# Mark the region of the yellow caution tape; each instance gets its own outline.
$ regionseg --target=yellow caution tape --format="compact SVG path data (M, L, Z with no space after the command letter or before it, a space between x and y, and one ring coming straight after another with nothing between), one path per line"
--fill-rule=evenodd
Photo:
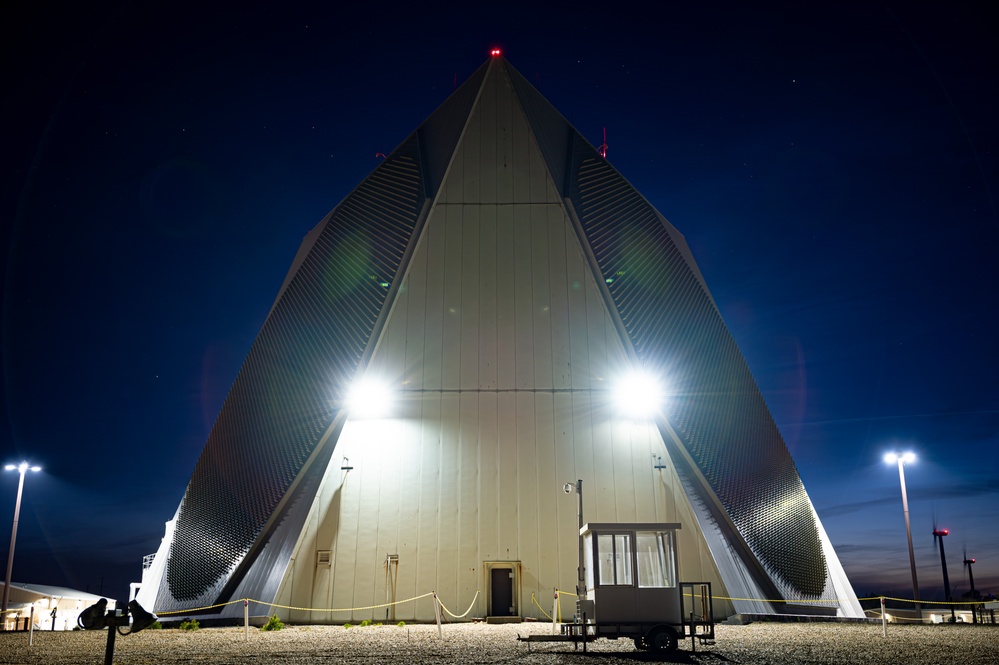
M544 610L537 601L534 593L532 591L532 600L535 605L548 620L553 621L555 620L549 615Z
M331 613L360 611L383 608L415 601L434 595L434 591L403 600L373 605L345 608L320 608L291 606L245 598L201 607L178 610L158 610L153 613L159 616L164 616L196 613L240 603L254 603L271 607L296 611L323 612ZM802 603L839 603L849 599L805 599L797 600L753 598L718 596L710 596L715 600L762 602L787 604ZM884 599L899 602L917 604L931 604L935 606L968 605L980 605L983 601L917 601L913 599L890 597L885 596ZM469 614L474 606L480 592L477 590L469 607L464 614L455 614L446 608L438 597L437 601L443 610L453 618L463 618ZM532 601L547 619L553 620L538 603L534 593L532 591ZM858 601L868 601L881 600L880 596L859 598ZM578 596L575 593L556 589L558 595ZM682 594L693 599L701 597L691 593ZM905 620L920 621L902 617L893 617L897 620ZM559 613L561 613L561 603L559 602ZM875 612L880 610L865 610Z
M338 612L359 611L382 608L409 602L432 596L434 592L429 592L422 595L403 600L369 606L346 608L318 608L291 606L267 602L259 600L246 598L202 607L171 611L155 611L154 613L159 616L194 613L226 606L233 604L247 602L277 608L298 611L325 612L334 613Z
M360 611L388 607L405 603L410 602L434 595L432 591L422 595L403 600L392 602L360 607L342 608L314 608L290 606L250 599L249 602L253 602L273 607L298 611L325 612L334 613L341 612Z
M199 612L238 603L242 603L245 599L236 600L203 607L171 611L155 611L154 614L161 616Z
M473 599L471 603L465 613L458 615L454 614L447 609L438 597L437 600L443 610L449 615L454 618L462 618L468 615L471 611L474 605L479 594L479 591L477 590Z

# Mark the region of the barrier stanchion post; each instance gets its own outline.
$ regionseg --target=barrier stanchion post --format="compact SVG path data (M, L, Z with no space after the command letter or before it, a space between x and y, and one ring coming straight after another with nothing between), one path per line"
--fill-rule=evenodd
M886 613L885 596L880 597L880 602L882 619L883 637L887 638L886 623Z
M440 602L437 596L435 590L433 593L433 599L435 610L435 616L440 638L442 641L443 637L441 623L441 615Z
M555 588L553 597L552 622L552 635L556 634L557 613L558 603L558 590Z
M248 641L248 630L249 626L248 617L248 599L243 598L244 612L244 641Z

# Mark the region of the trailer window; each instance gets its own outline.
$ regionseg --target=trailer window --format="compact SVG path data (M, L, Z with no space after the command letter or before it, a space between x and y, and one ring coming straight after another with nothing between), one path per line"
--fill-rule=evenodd
M632 585L632 546L630 534L598 534L599 584L603 586L616 585Z
M675 587L674 562L672 541L667 534L652 532L637 532L636 537L636 545L639 587L656 588Z

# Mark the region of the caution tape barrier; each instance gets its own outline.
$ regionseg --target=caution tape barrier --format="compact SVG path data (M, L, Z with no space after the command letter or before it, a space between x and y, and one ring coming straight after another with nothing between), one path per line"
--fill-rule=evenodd
M154 611L159 616L194 613L238 603L252 603L277 608L297 611L326 612L330 613L360 611L382 608L411 602L434 595L433 591L421 595L403 600L369 606L345 608L314 608L283 605L249 598L245 598L209 606L173 611Z
M153 611L158 616L163 616L194 613L226 606L231 604L242 603L248 599L239 599L232 601L196 608L192 608L180 610L173 610Z
M442 601L438 598L437 600L443 610L449 615L453 618L462 618L468 615L471 611L474 606L480 591L477 590L474 597L465 613L458 615L453 613L445 607Z
M554 619L539 605L534 594L533 591L531 597L534 604L549 621L554 621Z
M334 613L363 611L383 608L415 601L432 596L434 592L427 593L402 600L386 603L356 607L336 608L305 607L285 605L246 598L205 606L180 610L158 610L154 613L159 616L166 616L197 613L239 603L253 603L274 608L298 611ZM807 599L795 600L716 596L712 595L713 600L761 602L784 604L809 603L836 603L845 602L850 599ZM971 606L980 605L982 601L928 601L884 596L884 599L896 602L949 607L963 605ZM480 592L477 590L467 610L461 614L454 614L438 599L437 601L445 612L453 618L458 619L466 617L472 610ZM553 618L541 607L532 591L532 601L549 621ZM857 598L858 601L877 601L883 597L878 596ZM578 596L575 593L556 589L557 595ZM688 593L682 595L692 598L699 598L693 594ZM878 609L865 611L879 612ZM901 620L910 620L905 618L897 618Z

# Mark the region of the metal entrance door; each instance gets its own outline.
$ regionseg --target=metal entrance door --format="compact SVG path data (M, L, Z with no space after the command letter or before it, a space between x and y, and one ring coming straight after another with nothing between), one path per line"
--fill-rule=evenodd
M491 599L490 616L512 616L514 611L513 602L514 571L510 568L491 568Z

